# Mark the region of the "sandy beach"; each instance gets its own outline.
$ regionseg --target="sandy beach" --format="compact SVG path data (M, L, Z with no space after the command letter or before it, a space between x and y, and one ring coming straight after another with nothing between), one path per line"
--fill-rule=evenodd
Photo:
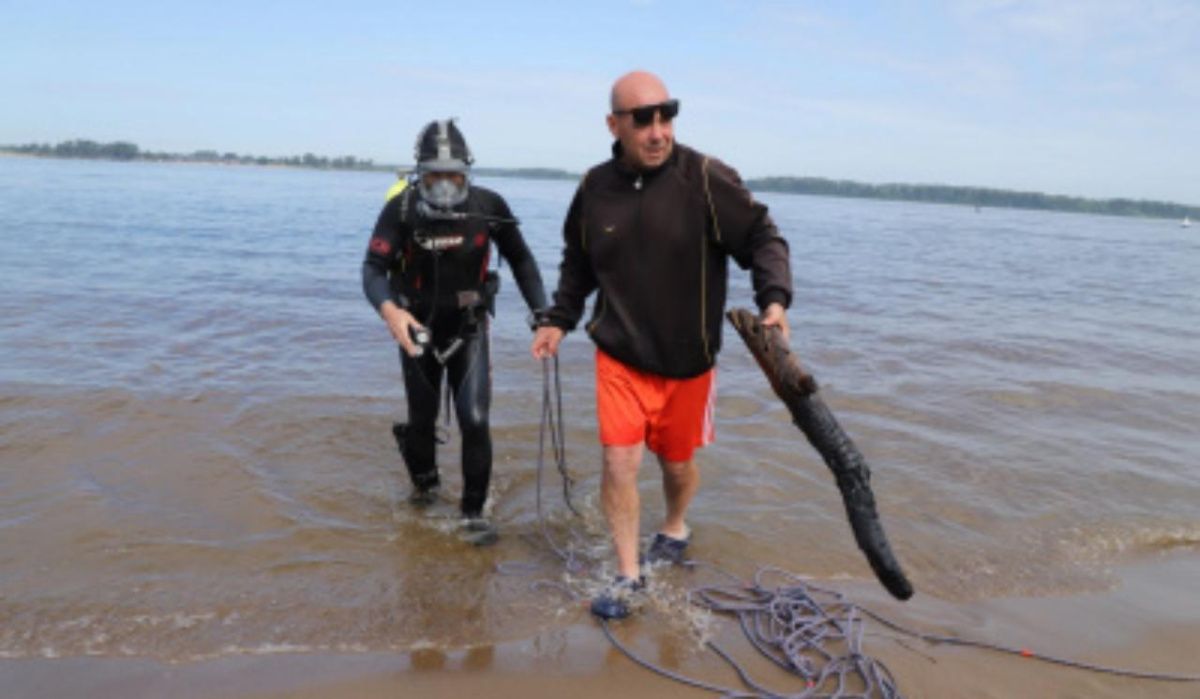
M278 699L429 697L481 696L499 698L572 696L577 699L714 696L709 692L664 679L636 665L610 645L581 606L576 619L566 626L546 630L529 639L490 646L418 651L404 654L274 654L224 657L208 661L171 664L136 658L72 658L0 660L0 682L9 698L88 697L95 699L128 699L139 697ZM908 603L890 602L882 590L864 581L833 585L856 601L895 621L930 633L954 635L1021 648L1092 664L1151 673L1200 674L1200 616L1189 602L1200 576L1200 562L1193 552L1183 552L1120 568L1112 591L1067 597L1003 598L963 605L918 595ZM1121 697L1192 698L1200 696L1200 684L1128 678L984 650L924 643L872 623L868 630L867 653L889 665L905 697ZM652 612L613 627L619 639L644 653L645 659L702 681L735 688L742 686L713 653L700 650L690 638L659 634ZM803 685L755 658L734 622L725 621L715 639L755 673L755 678L782 693L803 691Z

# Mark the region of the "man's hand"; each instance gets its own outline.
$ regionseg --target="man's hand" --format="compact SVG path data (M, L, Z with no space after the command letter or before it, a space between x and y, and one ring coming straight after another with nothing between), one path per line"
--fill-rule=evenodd
M401 308L391 301L385 301L380 308L380 314L387 325L392 335L410 357L417 357L420 351L412 340L411 333L413 328L424 329L409 311Z
M545 325L537 329L531 345L531 353L535 359L541 359L556 356L559 345L563 338L565 333L562 329L554 326Z
M785 341L790 340L790 333L785 310L783 306L777 302L773 302L763 311L761 319L762 325L770 327L771 326L778 327Z

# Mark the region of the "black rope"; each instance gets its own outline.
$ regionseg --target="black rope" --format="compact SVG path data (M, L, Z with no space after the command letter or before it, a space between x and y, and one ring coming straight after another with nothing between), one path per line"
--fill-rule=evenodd
M562 390L558 359L557 354L553 358L553 396L551 396L548 360L543 358L543 415L539 456L540 465L544 451L544 437L548 427L556 466L561 479L564 500L569 509L578 517L583 517L572 501L571 494L574 482L567 471L565 445L565 424L562 413Z
M551 358L542 358L543 385L536 476L536 509L539 533L547 546L563 563L567 571L578 574L585 570L587 566L575 552L578 546L560 546L550 534L543 503L543 481L546 468L546 446L548 434L553 459L562 481L563 498L568 507L577 518L582 518L582 514L572 501L572 489L574 482L567 469L566 460L564 426L562 415L562 395L558 359L556 355L553 359L553 381L551 377ZM519 574L531 572L542 567L537 563L508 561L497 563L497 571L507 574ZM574 599L579 597L563 583L550 581L538 581L533 584L535 588L551 587ZM572 530L569 535L577 545L582 537Z
M807 584L794 574L775 568L763 568L756 574L752 585L709 586L691 590L688 597L692 603L713 612L735 616L748 642L768 660L804 681L806 687L799 694L771 691L752 679L747 671L727 653L711 642L707 646L729 663L752 692L738 695L752 697L799 697L818 699L845 699L875 697L899 699L902 695L892 674L886 665L862 652L866 626L858 608L839 593ZM770 574L779 574L790 584L769 586L764 579Z
M1145 680L1192 683L1200 681L1200 675L1190 675L1141 671L1095 664L1056 656L1037 653L1028 648L1020 648L959 637L923 633L901 625L864 607L860 607L862 612L879 622L905 635L933 644L943 644L970 647L1018 656L1029 659L1106 674Z
M539 445L536 487L536 506L539 525L543 538L554 552L564 562L568 571L577 572L584 567L572 551L557 545L549 533L543 508L542 484L545 468L546 438L549 433L553 457L562 482L563 497L568 507L576 517L583 517L572 501L571 492L573 482L566 468L565 440L562 416L561 383L559 375L558 357L553 356L553 382L550 377L551 359L542 358L543 380L542 411L539 433Z

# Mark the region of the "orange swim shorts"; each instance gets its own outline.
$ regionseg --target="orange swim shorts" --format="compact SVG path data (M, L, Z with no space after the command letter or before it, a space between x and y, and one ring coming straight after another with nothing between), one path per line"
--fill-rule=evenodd
M628 446L645 442L649 449L667 461L678 462L690 460L695 450L712 442L714 437L713 412L715 397L715 367L698 376L686 379L668 378L640 371L596 349L596 379L597 413L601 443L606 446Z

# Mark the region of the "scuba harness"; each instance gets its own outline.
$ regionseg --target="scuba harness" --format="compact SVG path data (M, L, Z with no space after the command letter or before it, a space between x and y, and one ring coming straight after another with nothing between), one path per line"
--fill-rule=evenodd
M400 197L398 217L402 228L410 229L412 242L429 256L432 269L432 284L428 292L419 294L420 300L406 298L402 306L413 312L417 309L408 307L411 301L417 307L428 298L428 312L420 320L426 331L413 338L422 354L427 350L439 365L445 366L479 330L479 325L485 314L495 315L495 300L500 284L499 267L501 258L497 254L497 268L484 271L481 283L475 288L458 290L454 295L454 306L461 316L458 329L446 345L439 349L432 335L439 310L446 310L441 302L439 267L443 255L463 245L468 235L465 231L445 235L433 235L429 224L447 221L481 220L490 228L505 224L518 225L518 219L465 211L445 210L427 205L420 197L418 187L409 185L396 195ZM451 386L448 380L444 386L434 386L422 369L414 371L434 394L441 393L444 404L443 414L447 428L451 420ZM393 433L403 455L410 427L406 422L393 424ZM436 475L428 483L416 481L426 477L413 472L413 479L418 488L436 485ZM434 436L435 443L445 444L450 435L438 428ZM406 268L410 261L406 252L402 262ZM491 246L490 234L485 245Z
M463 232L446 235L433 235L428 224L452 221L482 221L490 230L501 225L519 225L519 219L478 212L444 209L430 205L417 194L418 187L410 186L400 192L399 218L402 225L412 231L412 242L428 254L432 262L432 286L429 296L429 310L427 316L420 321L431 331L441 304L439 264L443 254L465 244L468 233ZM481 283L476 288L458 290L455 294L455 306L463 316L459 330L445 348L438 350L432 341L427 343L436 360L443 365L463 346L464 339L476 330L483 313L495 316L495 299L500 287L499 267L502 258L496 254L497 266L484 272ZM485 245L492 246L492 236L488 235ZM484 254L490 258L490 250Z

